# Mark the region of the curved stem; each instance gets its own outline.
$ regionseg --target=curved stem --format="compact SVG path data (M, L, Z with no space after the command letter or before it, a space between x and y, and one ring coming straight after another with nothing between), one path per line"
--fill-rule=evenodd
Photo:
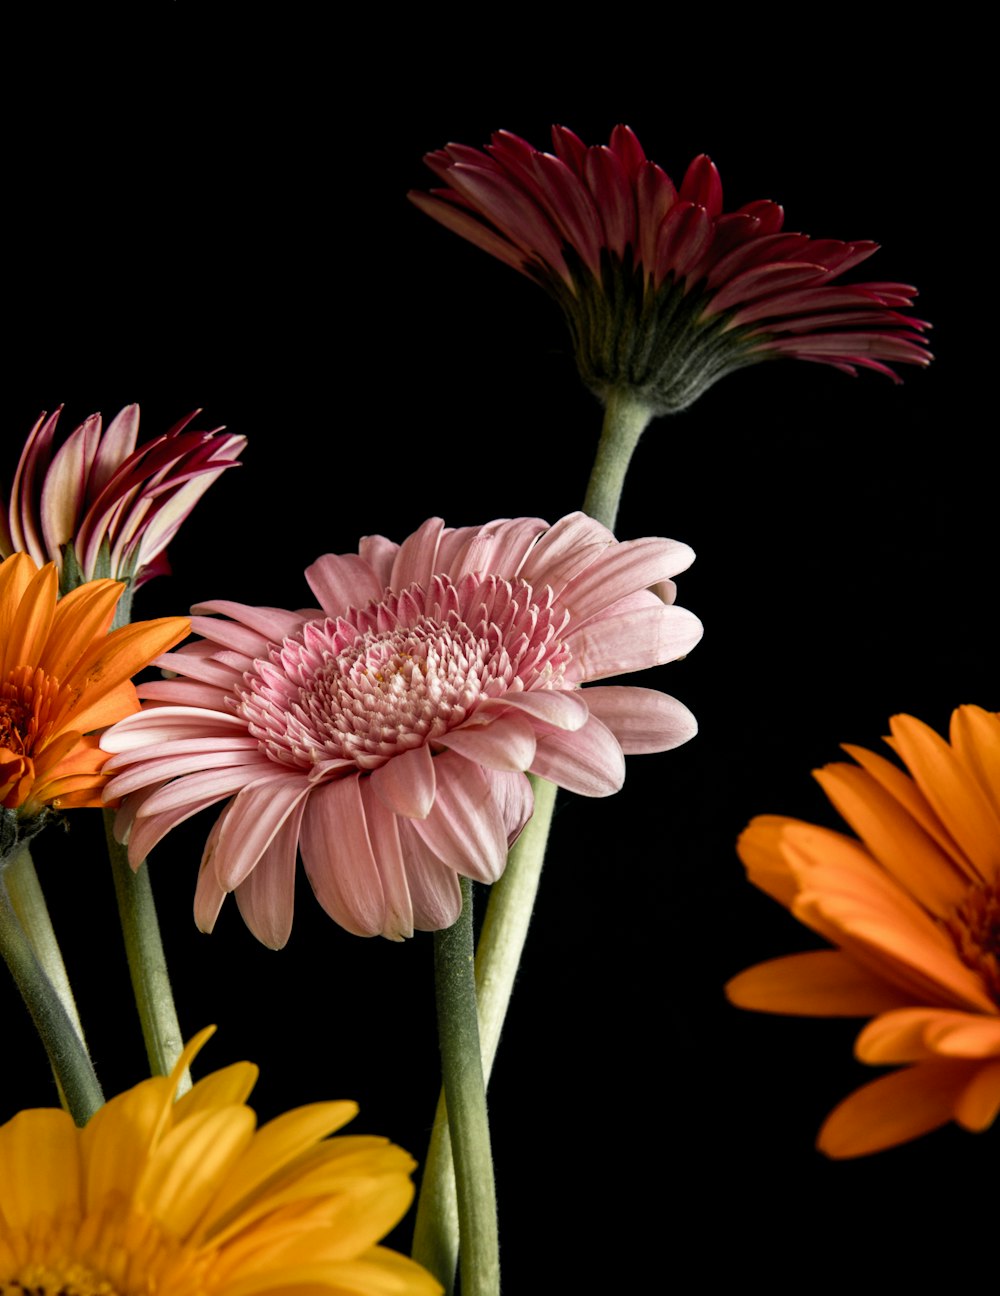
M6 878L0 875L0 951L19 989L44 1045L68 1110L78 1126L82 1126L104 1102L103 1094L90 1060L73 1024L40 964L16 913L7 887Z
M495 1189L477 1015L472 922L472 883L463 877L462 882L463 912L453 927L435 933L435 979L443 1080L458 1192L462 1296L499 1296L499 1260ZM444 1279L449 1290L454 1271Z
M492 888L475 960L480 1044L484 1082L488 1083L527 932L538 887L557 790L554 784L530 775L534 793L534 812L511 851L504 874ZM459 1248L458 1206L445 1099L440 1097L422 1179L415 1224L413 1256L452 1290Z
M41 968L59 999L83 1046L87 1048L83 1029L65 965L29 848L22 845L6 868L4 876L11 903L24 932L29 941Z
M105 830L132 984L152 1075L169 1075L184 1048L171 987L147 866L144 861L135 872L129 864L126 848L115 839L113 831L114 811L104 810ZM178 1092L183 1093L191 1086L190 1073L185 1071Z
M583 507L584 511L610 529L614 528L625 479L632 455L644 430L653 417L653 411L627 387L609 391L600 442L588 485Z

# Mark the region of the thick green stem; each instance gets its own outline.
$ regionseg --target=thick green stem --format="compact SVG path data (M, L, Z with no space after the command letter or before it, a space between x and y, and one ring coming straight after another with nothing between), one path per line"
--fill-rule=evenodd
M531 918L555 803L555 787L534 777L535 811L510 855L504 875L492 888L476 960L483 1075L488 1081ZM415 1226L413 1255L452 1290L459 1246L458 1209L444 1094L439 1101L423 1176ZM652 410L628 388L609 392L601 438L584 501L584 511L610 529L614 528L628 467L642 433L652 418Z
M557 791L555 785L530 775L534 793L534 813L509 855L505 872L492 889L475 959L480 1044L484 1081L488 1083L525 940L537 890ZM421 1183L414 1235L413 1256L449 1287L454 1282L459 1246L458 1207L445 1100L441 1095Z
M169 1075L184 1047L173 998L146 862L133 872L128 860L126 848L115 839L113 831L114 811L105 810L105 830L132 984L152 1075ZM185 1072L178 1092L183 1092L190 1087L190 1074Z
M442 1070L458 1192L462 1296L498 1296L500 1285L495 1189L477 1015L472 922L472 883L464 877L461 881L463 900L462 915L452 927L435 934L435 978ZM448 1291L453 1290L453 1273L438 1275Z
M611 389L608 395L601 438L587 490L583 507L584 511L610 529L614 529L625 479L632 455L644 430L653 417L653 412L630 388Z
M0 949L37 1029L47 1053L67 1108L77 1125L83 1126L105 1100L90 1060L75 1027L41 965L15 911L4 876L0 873Z
M59 999L84 1048L86 1044L83 1029L65 965L29 848L23 845L17 852L5 871L5 879L11 903L24 932L28 939L41 968Z

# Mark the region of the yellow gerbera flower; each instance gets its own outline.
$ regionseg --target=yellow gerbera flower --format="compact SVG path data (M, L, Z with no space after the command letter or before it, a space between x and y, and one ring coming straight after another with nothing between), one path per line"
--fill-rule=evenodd
M0 806L29 817L48 805L61 809L100 804L104 778L100 771L108 758L89 735L140 709L131 677L190 631L188 618L172 617L128 625L108 634L124 584L103 579L86 583L58 600L58 570L53 562L39 569L31 557L19 552L0 563Z
M62 1110L25 1110L0 1129L0 1296L243 1296L439 1296L441 1286L413 1261L374 1244L403 1216L411 1200L413 1160L401 1149L378 1137L325 1138L357 1114L352 1102L317 1103L288 1112L256 1131L254 1113L244 1104L257 1077L257 1067L241 1062L207 1076L175 1102L179 1076L214 1030L211 1026L194 1038L170 1076L146 1080L103 1106L81 1131Z
M823 789L862 841L803 822L771 816L757 817L740 838L739 850L752 882L790 908L793 914L839 948L778 958L743 972L726 986L730 999L740 1006L782 1013L873 1017L857 1039L856 1054L866 1064L904 1066L854 1092L831 1113L819 1135L819 1149L836 1158L861 1155L910 1140L952 1120L973 1132L988 1128L1000 1111L1000 715L966 705L953 713L949 743L912 716L893 717L889 742L909 773L870 750L846 746L857 765L833 764L815 774Z

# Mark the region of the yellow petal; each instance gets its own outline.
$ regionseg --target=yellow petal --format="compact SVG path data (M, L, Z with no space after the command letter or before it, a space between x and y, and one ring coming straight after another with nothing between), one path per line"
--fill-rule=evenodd
M67 1112L56 1109L22 1111L0 1130L0 1182L3 1186L0 1201L0 1222L5 1221L11 1230L27 1229L31 1222L63 1212L76 1212L80 1209L81 1189L81 1169L78 1148L78 1132Z
M150 1156L135 1191L135 1199L177 1236L187 1235L210 1203L253 1135L255 1124L254 1112L244 1106L228 1106L218 1110L197 1112L169 1131Z
M200 1233L216 1238L242 1213L263 1184L274 1186L295 1173L286 1168L321 1140L354 1118L357 1113L357 1104L350 1102L329 1102L305 1106L279 1116L260 1129L234 1169L228 1183L213 1203L211 1212L202 1223Z

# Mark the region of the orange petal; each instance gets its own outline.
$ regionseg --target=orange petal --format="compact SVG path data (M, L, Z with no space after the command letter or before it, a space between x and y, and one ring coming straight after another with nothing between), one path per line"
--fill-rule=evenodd
M953 838L926 800L916 783L894 763L867 749L849 744L842 744L843 749L885 789L905 810L972 881L979 880L976 871L966 859ZM897 745L894 739L886 738L886 742L895 750Z
M862 1087L837 1106L824 1123L817 1140L818 1149L833 1158L847 1158L868 1154L901 1144L931 1131L952 1119L958 1100L979 1068L979 1063L964 1061L929 1061L895 1072Z
M964 706L956 709L952 716L950 736L954 751L990 802L996 815L1000 820L1000 714L989 712L977 706Z
M98 638L104 636L110 628L114 615L114 611L124 586L121 582L107 580L95 580L80 585L59 600L44 653L38 664L49 674L62 682L67 678L73 666Z
M955 1108L955 1119L966 1129L977 1132L989 1127L1000 1113L1000 1061L981 1067L958 1099Z
M10 668L7 664L6 647L10 642L12 629L25 591L39 569L27 554L15 553L0 564L0 678L5 678Z
M906 1001L901 994L839 951L818 951L774 959L744 971L728 982L724 990L731 1002L741 1007L778 1013L825 1016L866 1016L899 1006Z
M966 768L946 742L928 726L910 716L901 715L892 718L890 724L901 755L925 797L950 833L977 869L983 880L991 880L1000 868L1000 818L976 782L969 778Z
M861 1032L856 1043L856 1053L860 1060L870 1064L903 1063L916 1062L935 1057L976 1058L1000 1056L1000 1015L992 1016L919 1007L888 1012L875 1019Z
M836 763L814 772L815 777L834 806L864 842L870 852L888 873L923 906L939 917L960 904L967 890L968 879L898 801L864 770L845 763Z
M188 618L168 617L156 620L133 623L119 629L91 646L78 662L63 684L77 692L79 707L87 706L92 699L86 695L97 690L103 695L129 679L167 649L179 642L191 631ZM64 715L64 722L75 722L74 707Z

